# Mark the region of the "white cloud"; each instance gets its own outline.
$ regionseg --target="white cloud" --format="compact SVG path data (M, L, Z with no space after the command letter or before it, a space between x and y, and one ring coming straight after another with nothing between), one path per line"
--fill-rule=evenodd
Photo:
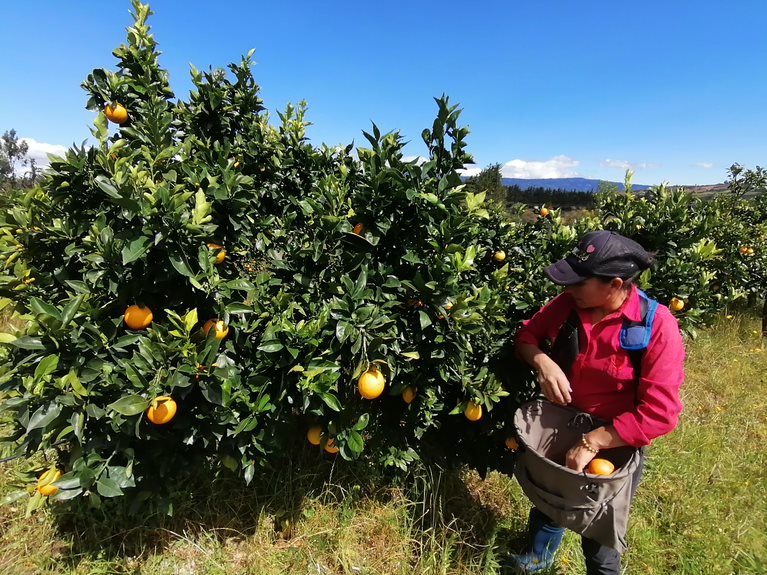
M476 164L466 164L463 169L458 170L459 174L464 177L472 177L476 176L480 174L482 170L482 168Z
M46 154L52 154L60 156L64 156L68 147L62 145L43 143L31 138L20 138L20 140L26 143L28 147L27 158L34 159L39 169L41 168L47 167L50 163Z
M714 164L710 162L698 162L693 164L694 168L695 167L706 169L710 169L714 167Z
M505 163L501 169L502 177L513 178L536 179L566 178L569 177L578 177L579 175L576 169L579 166L580 162L568 156L560 155L545 161L528 161L519 159L515 159Z
M660 166L657 164L642 162L632 162L625 160L606 159L599 163L603 167L614 168L622 171L631 170L633 171L647 169L654 169Z

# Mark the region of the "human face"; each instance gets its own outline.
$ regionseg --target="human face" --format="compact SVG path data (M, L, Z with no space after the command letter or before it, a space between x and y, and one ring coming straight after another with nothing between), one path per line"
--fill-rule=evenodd
M621 298L621 289L624 281L619 278L615 278L609 281L605 281L602 279L593 277L576 284L565 287L565 291L571 294L577 306L582 309L589 309L602 308L611 311Z

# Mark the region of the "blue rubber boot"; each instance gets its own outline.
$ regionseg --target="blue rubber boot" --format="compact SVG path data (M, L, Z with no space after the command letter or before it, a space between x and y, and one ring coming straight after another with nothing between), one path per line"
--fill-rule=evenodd
M518 555L510 555L504 563L504 567L526 574L540 573L548 569L553 565L555 555L562 541L565 529L555 525L542 513L533 507L530 512L528 528L531 546L528 552Z

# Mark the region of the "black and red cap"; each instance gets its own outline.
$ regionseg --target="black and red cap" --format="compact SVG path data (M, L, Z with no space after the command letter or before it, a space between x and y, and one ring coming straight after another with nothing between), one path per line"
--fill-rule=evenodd
M554 283L567 286L579 283L591 277L619 278L627 279L650 267L654 260L652 256L638 243L615 232L602 230L586 233L569 256L545 268L544 273Z

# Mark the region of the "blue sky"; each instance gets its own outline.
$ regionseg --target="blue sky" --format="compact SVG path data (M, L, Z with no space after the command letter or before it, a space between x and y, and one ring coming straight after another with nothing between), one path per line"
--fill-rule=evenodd
M436 109L433 98L444 93L463 108L462 120L471 130L468 147L480 167L499 162L508 177L586 177L620 181L627 166L635 170L635 183L707 184L725 181L728 167L736 162L748 167L767 164L767 32L767 3L762 0L646 0L642 2L513 0L468 3L452 1L242 1L154 0L150 22L177 97L186 99L190 86L189 63L201 69L223 67L255 48L255 73L265 104L273 114L289 102L308 101L311 139L315 144L364 143L361 133L375 122L383 131L398 130L409 140L408 155L424 154L420 131L432 124ZM88 140L94 113L85 110L86 94L79 86L94 67L114 68L113 49L125 41L125 28L132 23L129 0L7 0L0 3L0 33L6 47L0 61L0 132L14 127L36 154Z

